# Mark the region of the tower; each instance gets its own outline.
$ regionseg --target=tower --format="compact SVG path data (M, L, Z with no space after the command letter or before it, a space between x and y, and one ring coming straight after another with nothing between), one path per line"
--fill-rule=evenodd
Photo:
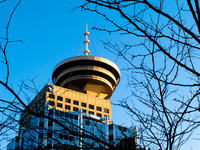
M86 32L83 34L86 36L86 40L83 40L86 48L83 52L85 56L78 56L69 58L64 60L59 63L54 67L52 77L53 83L57 86L69 89L72 91L77 92L76 94L72 94L67 96L68 101L64 104L69 111L78 111L78 109L82 109L84 113L95 115L101 117L108 116L111 123L111 102L108 100L111 96L114 91L120 80L120 72L117 66L112 62L104 58L95 56L88 56L90 52L88 49L89 39L88 40L89 33L86 26ZM71 103L68 102L71 101Z

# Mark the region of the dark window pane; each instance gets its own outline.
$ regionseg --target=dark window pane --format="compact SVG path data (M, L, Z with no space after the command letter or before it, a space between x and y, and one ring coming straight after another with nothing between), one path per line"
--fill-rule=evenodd
M97 114L98 117L102 117L102 114L98 113Z
M113 140L113 135L109 135L109 140Z
M55 95L51 94L49 94L49 98L55 99Z
M122 131L122 127L120 126L119 125L119 130Z
M61 118L63 115L64 117L64 112L62 110L60 113Z
M59 138L62 139L63 139L63 134L59 134Z
M48 132L50 133L47 133L47 137L50 138L52 137L52 132Z
M74 119L77 120L78 120L78 115L74 115Z
M43 133L39 133L39 138L43 138Z
M39 127L44 127L44 122L40 122L39 125Z
M16 142L18 142L19 141L19 137L16 137Z
M59 96L57 96L57 100L62 101L63 101L63 97Z
M123 127L123 131L126 132L127 132L127 128Z
M97 111L102 111L102 108L97 106L97 108L96 106Z
M73 141L74 139L74 137L73 136L69 136L69 141Z
M89 107L90 109L94 109L94 105L91 105L90 103Z
M73 107L73 111L78 112L78 108L77 107Z
M44 111L39 111L41 112L39 113L44 115Z
M69 140L69 139L68 135L64 135L64 140Z
M83 113L86 113L86 110L83 109Z
M65 117L68 118L69 117L69 113L67 112L65 112Z
M104 108L104 112L107 113L109 113L109 109Z
M87 113L94 115L94 112L90 111Z
M70 113L70 117L72 120L74 115L72 113L71 115Z
M85 124L88 125L90 124L89 120L86 120Z
M49 101L49 103L51 106L55 106L55 105L54 101Z
M58 117L60 115L60 111L59 110L55 110L55 113Z
M62 104L61 103L57 103L57 107L58 107L62 108Z
M81 106L83 107L87 107L86 103L83 103L82 101Z
M49 111L49 115L53 115L53 109L50 109Z
M113 125L109 125L109 130L113 130Z
M65 105L65 109L70 110L71 110L71 106L67 105Z
M65 101L65 102L70 103L71 103L71 99L66 98Z
M48 126L53 126L53 121L49 120L51 121L48 121Z
M73 103L73 104L78 105L79 105L79 101L74 100Z

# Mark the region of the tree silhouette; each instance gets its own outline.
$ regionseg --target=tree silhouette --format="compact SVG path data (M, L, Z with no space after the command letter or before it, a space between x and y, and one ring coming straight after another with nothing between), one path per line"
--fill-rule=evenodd
M123 70L127 71L128 87L132 90L132 94L122 99L117 105L126 109L133 120L139 123L139 137L141 146L145 148L170 150L175 149L180 149L183 144L186 143L195 130L199 127L199 114L200 103L199 99L200 85L199 79L200 73L199 64L200 54L199 49L200 39L199 35L200 31L200 8L198 0L189 0L185 1L173 0L159 0L155 1L145 0L86 0L84 4L76 8L85 11L89 11L103 17L108 22L108 26L104 27L97 25L93 29L116 35L118 33L121 37L119 43L113 42L109 40L103 41L105 48L124 60L129 66Z

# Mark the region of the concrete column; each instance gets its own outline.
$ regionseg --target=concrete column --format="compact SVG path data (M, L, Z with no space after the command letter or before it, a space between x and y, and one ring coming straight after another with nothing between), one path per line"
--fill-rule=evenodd
M79 118L78 123L79 128L79 132L82 136L83 129L82 131L83 125L83 116L82 111L83 113L82 109L80 109L78 110L79 114ZM82 137L79 137L79 141L78 144L80 148L80 150L82 150Z

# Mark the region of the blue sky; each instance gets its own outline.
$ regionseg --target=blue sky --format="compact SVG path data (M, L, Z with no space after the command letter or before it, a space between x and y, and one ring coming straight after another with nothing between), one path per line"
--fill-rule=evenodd
M37 76L35 80L37 86L40 90L46 83L52 83L51 79L52 71L56 64L65 59L75 56L81 55L86 46L83 44L86 22L88 25L88 29L90 33L89 40L90 40L89 49L91 51L90 55L94 55L108 59L114 62L121 69L127 65L123 60L117 59L117 57L108 51L104 49L104 47L100 40L110 40L119 42L122 39L133 41L137 39L130 39L125 36L120 36L116 34L109 34L104 32L100 32L90 29L94 26L104 27L110 25L102 18L89 12L81 11L79 9L72 12L70 10L82 4L84 0L23 0L17 9L10 24L9 37L12 40L22 40L24 43L18 42L9 44L8 46L7 53L10 66L10 83L17 92L18 90L18 86L23 79L27 84L31 84L28 79L32 79ZM8 20L8 17L17 2L16 0L9 0L5 3L0 3L0 36L5 35L5 26ZM132 89L127 89L127 85L126 72L121 71L121 79L120 83L110 99L112 102L116 102L120 99L129 95ZM132 121L123 109L118 107L112 106L112 118L114 123L128 126L132 126ZM5 67L0 63L0 79L4 78ZM8 93L0 85L1 97L8 97ZM182 149L188 150L193 143L191 142ZM21 98L25 100L25 96L21 95ZM35 94L31 94L31 97L34 98ZM1 147L3 147L5 143L1 143ZM193 147L193 150L197 149Z

